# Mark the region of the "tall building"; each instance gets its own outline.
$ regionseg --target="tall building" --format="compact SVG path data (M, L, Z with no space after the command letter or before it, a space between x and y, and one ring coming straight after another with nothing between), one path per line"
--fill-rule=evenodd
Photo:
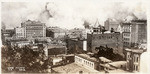
M141 44L144 43L148 42L147 41L147 25L146 20L133 20L129 23L122 23L123 29L123 39L124 47L128 47L128 48L132 47L136 47Z
M111 30L112 27L114 30L115 31L117 31L117 27L119 26L119 22L116 21L116 20L108 18L105 22L104 25L106 30Z
M142 43L146 43L147 41L147 21L145 20L134 20L132 21L131 34L131 43L134 45L138 44L136 45L138 45Z
M21 23L21 28L24 28L24 34L25 38L31 38L42 37L46 37L46 27L45 23L42 23L38 21L34 21L28 20L28 21Z
M123 38L123 46L126 47L130 47L131 45L131 23L122 23L123 27L123 34L122 32Z

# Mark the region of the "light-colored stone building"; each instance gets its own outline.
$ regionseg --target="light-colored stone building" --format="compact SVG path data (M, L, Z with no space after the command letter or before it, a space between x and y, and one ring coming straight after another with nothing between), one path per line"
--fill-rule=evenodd
M21 23L21 28L24 28L24 34L25 38L33 38L42 37L46 37L46 27L45 23L41 23L40 21L34 21L28 20L28 21Z
M114 19L112 19L108 18L104 23L106 24L104 25L106 30L111 30L112 27L114 30L115 31L117 31L117 27L119 26L119 22L118 22Z
M132 20L131 22L127 23L122 23L123 31L123 41L124 47L129 47L127 48L132 47L138 47L138 45L143 43L147 42L147 21L145 20Z
M16 28L15 29L16 38L25 38L24 28L18 27Z
M102 46L106 47L113 48L113 52L116 53L121 54L119 55L123 55L123 47L122 38L122 34L120 33L106 33L102 34L88 34L87 39L87 45L88 51L91 51L95 53L97 52L96 49L98 47Z
M95 59L97 58L91 57L87 54L76 54L75 57L75 63L76 63L83 66L88 68L91 69L95 70L99 70L99 60Z

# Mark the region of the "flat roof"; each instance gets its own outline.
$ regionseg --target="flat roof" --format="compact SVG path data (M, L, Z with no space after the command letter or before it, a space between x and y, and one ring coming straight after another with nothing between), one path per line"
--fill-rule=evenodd
M86 54L77 54L74 56L78 56L88 60L94 62L98 62L98 60L94 57L90 57L90 55Z
M72 64L68 64L66 65L53 68L52 68L55 72L62 73L79 73L79 71L83 71L81 72L86 73L96 72L96 71L87 69L78 65L75 63L70 63ZM98 72L99 71L97 71L97 72Z
M113 62L109 63L109 64L115 66L124 65L128 62L124 61L117 61Z
M130 49L129 48L125 49L126 51L138 53L143 53L145 51L142 49L138 49L132 48Z
M112 61L104 57L99 57L100 60L104 62L112 62Z
M109 66L111 65L105 64L99 64L99 65L112 70L116 69L116 68Z
M145 22L146 24L147 20L141 19L137 19L139 20L132 20L132 22Z

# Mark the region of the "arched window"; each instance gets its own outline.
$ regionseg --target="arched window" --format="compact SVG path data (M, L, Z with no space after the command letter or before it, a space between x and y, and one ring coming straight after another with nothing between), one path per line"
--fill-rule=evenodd
M138 62L139 58L137 56L136 59L137 57L136 62Z

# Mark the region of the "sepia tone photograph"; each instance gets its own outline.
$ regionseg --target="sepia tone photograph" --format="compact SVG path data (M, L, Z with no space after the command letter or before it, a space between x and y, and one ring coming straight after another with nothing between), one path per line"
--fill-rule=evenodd
M79 74L89 74L122 73L148 73L148 64L146 60L148 55L147 48L147 10L145 2L106 2L95 0L61 0L63 1L55 0L51 0L48 2L1 2L1 73L39 73L68 74L72 73Z

